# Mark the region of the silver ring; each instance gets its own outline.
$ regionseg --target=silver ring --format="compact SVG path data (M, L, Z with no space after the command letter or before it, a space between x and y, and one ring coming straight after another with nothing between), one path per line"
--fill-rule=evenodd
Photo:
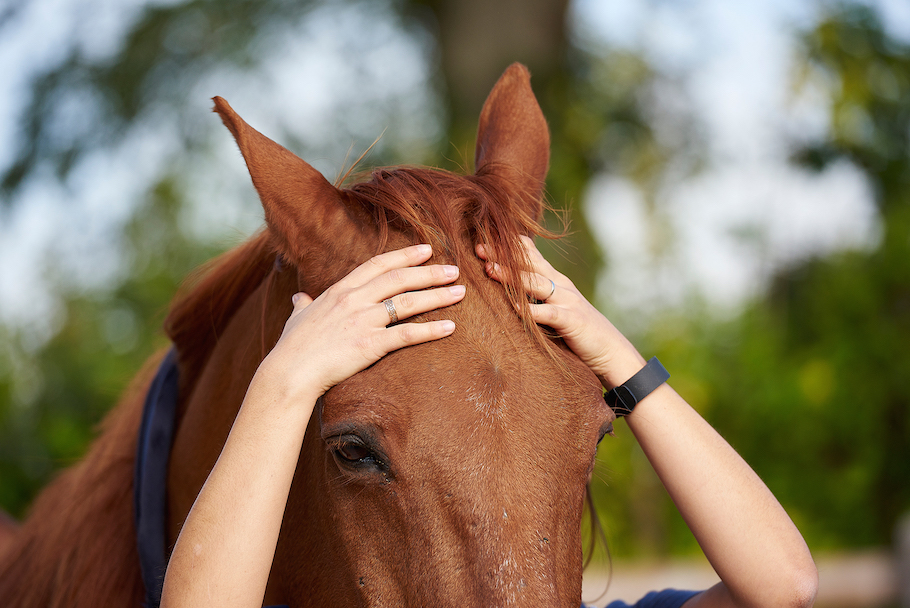
M543 302L545 302L554 294L556 287L555 282L551 279L549 279L551 283L551 290L549 294L543 300Z
M390 318L390 324L397 323L399 319L395 306L391 298L390 298L383 301L387 311Z

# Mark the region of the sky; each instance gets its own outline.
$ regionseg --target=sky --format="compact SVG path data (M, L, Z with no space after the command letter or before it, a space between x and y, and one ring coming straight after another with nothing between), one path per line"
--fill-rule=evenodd
M682 85L656 93L656 105L673 113L679 91L705 137L709 162L695 175L668 175L650 212L635 184L617 175L597 175L585 195L588 218L610 262L598 289L603 304L619 311L658 311L683 305L695 297L721 313L732 312L762 290L775 270L809 256L846 248L874 247L880 232L869 188L856 168L839 163L814 176L786 164L787 147L795 140L821 134L827 121L823 83L814 83L795 96L792 85L795 30L811 27L818 14L818 3L777 0L723 1L576 0L572 7L574 36L642 53L664 75ZM301 22L301 30L272 41L271 59L251 86L239 86L240 76L229 71L210 74L187 95L206 117L212 91L230 91L233 106L264 132L280 132L287 120L297 120L298 135L318 147L344 151L359 136L371 140L389 126L400 145L418 150L440 137L433 124L440 108L430 89L433 55L427 41L404 36L379 12L326 9ZM60 304L34 269L52 267L74 285L101 285L123 271L115 241L135 202L178 145L175 133L162 132L153 121L135 125L123 146L84 160L65 189L51 180L36 180L24 190L12 213L0 213L0 322L28 328L38 340L52 333ZM105 57L115 52L129 23L148 2L141 0L32 0L5 31L0 52L0 167L10 163L29 76L58 60L73 39L90 56ZM190 190L198 204L188 212L187 228L207 238L234 238L254 231L262 215L245 177L225 178L223 166L237 163L236 149L223 137L204 166L194 167ZM899 0L876 1L893 35L910 41L910 4ZM340 168L342 156L334 154L309 160L332 179ZM79 129L80 99L61 104L61 118ZM360 117L343 138L327 127L338 115ZM365 42L377 51L368 60L351 52ZM391 100L397 115L369 111Z

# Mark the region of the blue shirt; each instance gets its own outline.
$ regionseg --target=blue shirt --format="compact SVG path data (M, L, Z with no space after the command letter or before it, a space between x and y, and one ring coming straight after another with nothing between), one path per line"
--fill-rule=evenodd
M667 589L659 592L650 592L637 602L631 605L617 600L607 605L607 608L679 608L689 599L699 593L695 591L683 591L671 589Z
M607 608L679 608L689 599L699 592L693 591L684 591L669 589L657 592L650 592L636 603L631 605L618 600L607 605ZM285 605L266 606L265 608L289 608ZM587 608L583 603L581 608Z

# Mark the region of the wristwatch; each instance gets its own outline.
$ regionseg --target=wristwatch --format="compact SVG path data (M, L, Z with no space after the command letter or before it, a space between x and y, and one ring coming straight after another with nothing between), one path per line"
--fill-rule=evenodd
M670 375L657 358L653 357L641 370L624 383L604 393L604 398L609 407L613 410L617 417L623 417L631 414L635 406L644 398L669 379Z

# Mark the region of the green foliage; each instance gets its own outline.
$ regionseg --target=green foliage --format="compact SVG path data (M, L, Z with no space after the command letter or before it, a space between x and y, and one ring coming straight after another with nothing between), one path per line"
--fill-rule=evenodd
M557 245L541 242L541 250L559 271L567 275L586 297L593 298L596 279L603 267L603 255L592 235L581 207L585 189L592 177L604 172L623 175L639 183L647 193L653 195L660 176L673 152L658 142L641 99L658 77L643 59L631 54L599 48L595 49L573 49L570 65L560 75L544 83L538 94L551 128L551 164L547 186L561 217L548 216L544 219L556 232L563 228L561 220L567 220L569 236Z
M104 291L64 293L66 308L58 330L50 340L32 352L27 334L5 330L5 350L0 355L0 503L11 514L21 517L30 500L56 471L77 461L84 453L105 413L115 404L121 392L149 355L168 343L160 329L169 302L187 273L218 252L218 248L186 238L179 226L179 211L183 206L174 177L160 181L126 227L123 247L129 261L125 280Z

